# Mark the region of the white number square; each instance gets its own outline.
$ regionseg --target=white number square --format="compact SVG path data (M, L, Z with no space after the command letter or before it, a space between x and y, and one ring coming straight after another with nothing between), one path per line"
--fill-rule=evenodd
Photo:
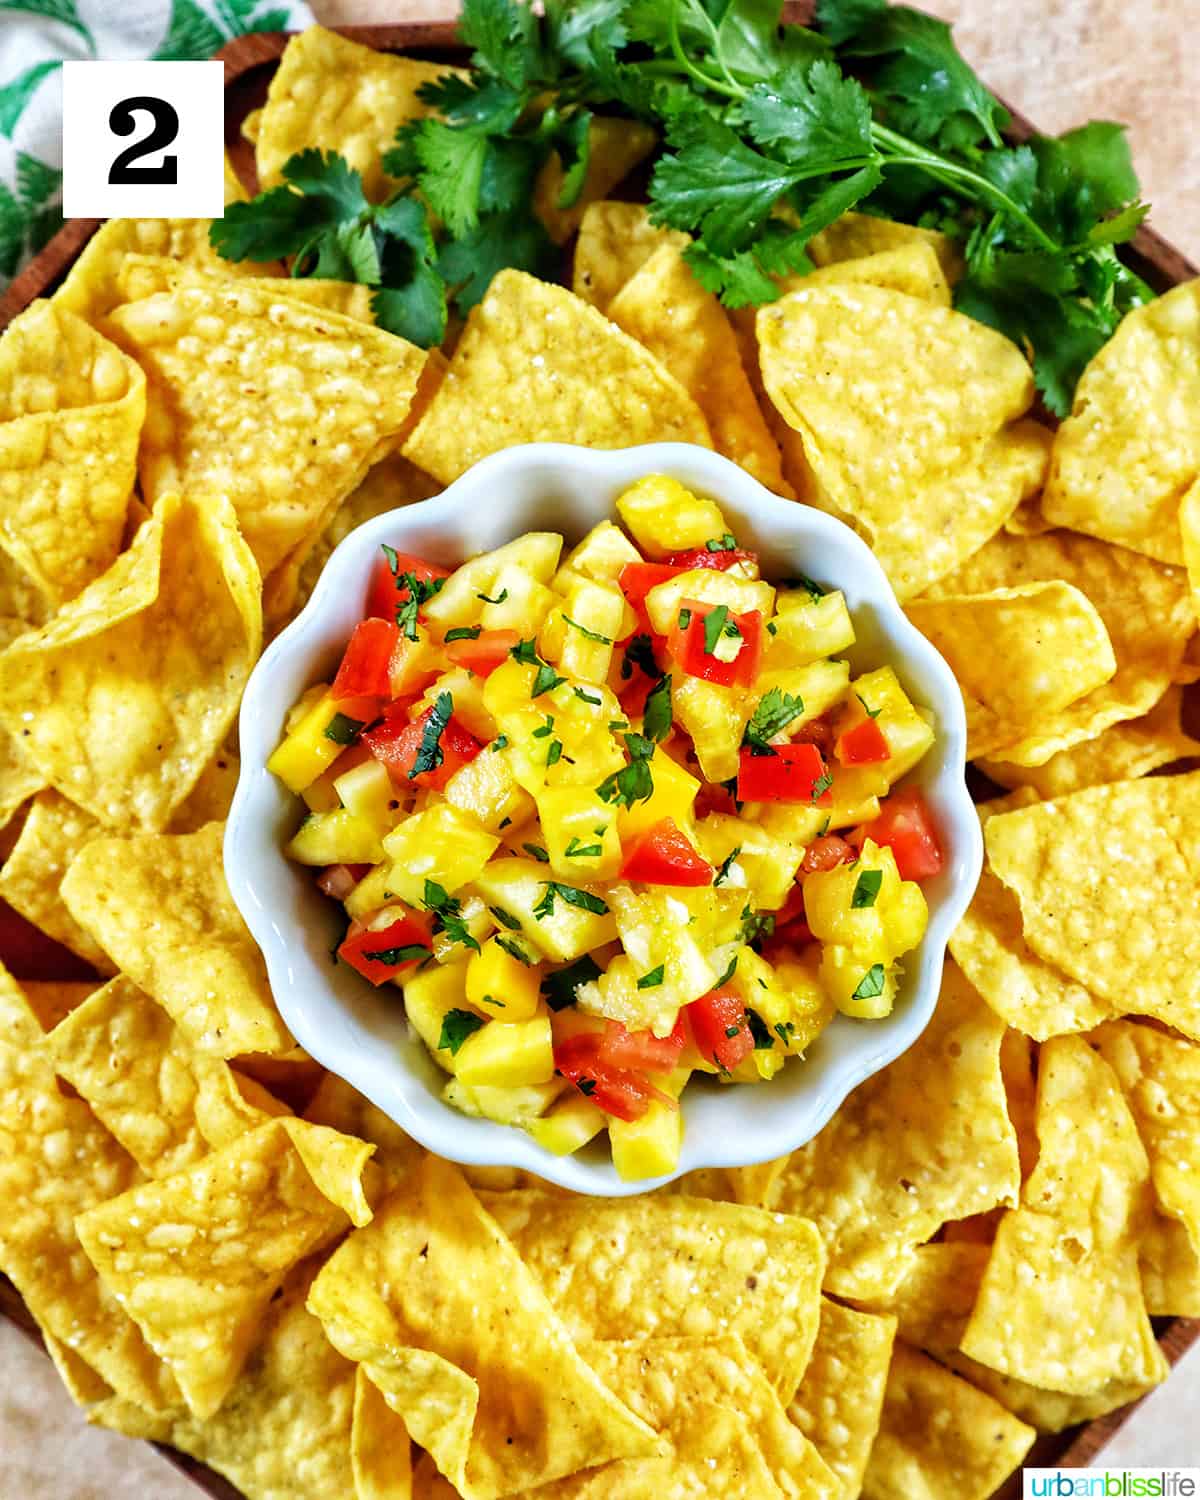
M63 210L66 218L129 216L158 217L220 217L223 211L224 67L219 61L185 62L134 61L118 62L82 61L64 63L63 170Z

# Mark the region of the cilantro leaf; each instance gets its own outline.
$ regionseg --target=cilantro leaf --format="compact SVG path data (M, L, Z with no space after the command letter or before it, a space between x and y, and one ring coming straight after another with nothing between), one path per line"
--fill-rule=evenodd
M546 999L548 1007L555 1012L560 1011L574 1004L576 1000L576 992L581 985L591 982L600 977L602 971L590 955L586 954L570 964L543 977L539 990Z
M457 1008L447 1011L444 1017L437 1046L439 1050L448 1049L452 1055L456 1055L469 1036L480 1029L485 1023L483 1018L473 1012Z
M391 967L396 967L414 961L424 961L430 957L431 951L428 947L418 944L410 944L396 947L363 952L362 958Z
M663 984L665 972L665 964L659 965L638 978L636 987L639 991L658 987Z
M871 908L875 905L882 883L882 870L862 870L858 876L851 898L851 909Z
M544 890L542 896L533 908L534 915L539 921L552 915L556 898L560 899L566 904L599 915L605 915L609 909L606 903L602 898L582 889L554 881L543 882Z
M748 1006L745 1012L745 1019L754 1041L755 1050L771 1050L774 1045L774 1039L770 1030L760 1014Z
M613 802L631 808L635 802L649 800L655 790L649 762L655 749L653 740L635 733L627 733L622 736L631 759L626 766L608 776L597 788L597 794L604 802Z
M734 847L718 866L715 872L712 883L715 888L721 885L728 879L732 867L742 852L742 845Z
M647 696L643 712L642 731L644 738L661 743L671 731L673 720L672 687L672 676L668 673L661 677Z
M365 725L365 721L359 721L340 713L335 713L323 731L323 737L345 747L354 744Z
M462 914L461 901L451 897L439 883L427 878L424 885L423 905L435 916L437 929L445 932L451 941L477 952L481 952L479 942L471 933Z
M438 693L433 707L426 718L417 754L412 767L408 773L409 779L433 770L442 765L444 756L440 741L453 713L453 696L448 692Z
M587 639L599 643L609 645L614 644L613 639L589 628L581 624L564 614L562 618L566 624L581 634Z
M806 71L794 70L767 84L754 85L740 107L749 132L758 145L776 149L785 160L803 164L807 176L860 167L878 156L871 134L871 111L868 97L860 83L843 77L837 65L830 61L816 61Z
M511 0L464 0L458 30L463 41L474 49L471 63L515 90L523 90L529 82L539 76L542 64L535 17L530 7Z
M866 973L853 993L852 998L857 999L875 998L883 993L885 984L885 972L883 964L875 963Z
M760 700L746 727L745 743L763 750L769 749L769 742L783 731L804 709L803 699L798 695L787 694L777 687L772 687Z

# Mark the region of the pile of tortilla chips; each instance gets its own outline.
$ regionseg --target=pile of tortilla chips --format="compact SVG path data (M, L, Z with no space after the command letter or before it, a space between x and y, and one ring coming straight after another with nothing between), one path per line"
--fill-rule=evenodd
M1083 376L1074 411L1055 433L1030 416L1034 383L1023 351L950 306L962 260L940 234L849 213L812 242L813 272L781 280L777 302L731 315L690 274L686 236L655 226L641 205L605 197L654 144L643 126L597 119L579 205L559 210L555 162L535 190L550 235L571 250L571 289L503 270L442 351L421 351L374 326L366 290L219 260L195 222L113 221L97 233L57 292L16 318L0 341L0 897L97 971L93 984L0 982L0 1267L22 1294L71 1393L93 1423L178 1446L227 1476L251 1500L643 1500L709 1496L756 1500L988 1500L1035 1441L1129 1403L1166 1374L1150 1317L1200 1314L1200 775L1187 726L1200 586L1200 286L1187 284L1130 316ZM961 684L973 757L1003 796L981 802L987 868L952 946L936 1016L912 1051L856 1089L817 1138L787 1158L742 1170L700 1172L655 1193L613 1202L573 1196L515 1172L462 1169L435 1157L294 1045L221 869L222 827L238 772L234 716L265 635L303 604L332 548L363 520L430 495L491 451L536 439L610 447L672 437L717 448L778 493L828 510L862 533ZM264 107L248 123L262 183L305 147L339 150L386 194L378 158L438 67L369 51L317 27L289 45Z

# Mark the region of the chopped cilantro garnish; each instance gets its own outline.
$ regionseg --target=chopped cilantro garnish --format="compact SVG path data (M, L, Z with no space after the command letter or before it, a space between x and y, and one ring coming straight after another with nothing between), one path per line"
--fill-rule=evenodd
M605 915L609 909L607 904L602 898L582 889L554 881L543 883L544 893L532 910L534 915L539 921L552 915L556 897L568 905L599 915Z
M746 727L744 741L749 747L770 750L769 742L783 731L804 709L803 699L799 696L786 693L777 687L772 687L760 700Z
M647 696L643 712L643 722L642 733L648 739L660 742L670 733L673 719L672 690L672 676L668 673L661 677Z
M550 742L548 747L546 763L547 767L552 767L563 757L563 745L560 740L555 739Z
M506 1008L505 1002L486 993L482 998L481 1003L487 1005L499 1008Z
M540 989L550 1009L557 1012L575 1003L577 988L598 978L602 972L591 956L586 954L567 966L544 976L541 982Z
M407 591L407 597L397 602L395 610L395 621L401 632L408 639L414 641L419 639L417 631L419 609L442 589L444 579L438 578L425 580L419 579L412 572L405 572L397 577L397 588L404 587Z
M559 687L566 679L556 673L552 667L543 662L539 664L530 692L531 698L536 698Z
M576 686L574 689L575 696L585 702L593 706L602 706L602 698L591 695L582 687Z
M717 982L716 988L720 988L730 981L737 970L738 964L738 955L736 950L728 964L727 968Z
M655 748L652 740L635 733L627 733L622 736L631 759L626 766L608 776L597 788L597 794L603 801L631 807L638 801L649 800L654 791L653 780L649 762Z
M521 941L499 935L494 939L499 947L526 966L535 967L539 961Z
M564 614L563 621L588 639L601 644L614 645L613 639L583 625Z
M870 908L874 906L882 883L882 870L863 870L858 876L852 895L851 902L852 909Z
M774 1039L769 1028L760 1014L751 1008L746 1008L745 1019L751 1033L756 1050L771 1050L774 1045Z
M381 544L381 549L390 571L394 577L398 576L399 570L399 560L397 550L386 544Z
M483 628L479 625L464 627L456 627L446 631L444 638L446 643L464 639L469 639L473 640L478 638Z
M391 967L398 966L411 961L422 961L430 957L430 949L420 943L364 952L362 958Z
M444 756L440 741L453 713L453 698L449 692L438 693L433 707L426 718L418 750L412 767L408 773L409 780L443 765Z
M536 638L522 639L517 645L510 648L509 655L516 661L524 665L538 665L541 660L536 649Z
M659 677L659 669L655 656L651 637L643 632L632 636L626 645L621 670L622 679L629 679L635 667L645 675L654 678Z
M665 965L661 964L640 977L637 981L637 990L644 990L658 987L662 985L664 979Z
M506 748L509 742L506 734L500 734L492 743L491 748L492 752L498 752Z
M866 973L853 993L852 998L860 1000L877 997L883 993L885 980L884 966L880 963L875 963Z
M524 843L522 846L526 853L539 862L544 863L549 863L549 855L545 849L531 843Z
M503 588L498 596L493 598L482 592L476 594L476 598L485 603L496 605L503 603L509 597L507 588Z
M614 720L609 722L608 726L609 732L621 732L629 729L629 725L628 721L622 720Z
M794 1022L789 1021L775 1023L774 1030L786 1047L793 1037L795 1030Z
M706 614L703 621L704 637L704 652L708 655L714 655L718 644L722 638L741 640L741 631L735 620L730 619L728 605L717 605Z
M707 540L705 544L706 551L714 552L735 550L737 545L736 540L732 534L726 532L721 537Z
M732 866L742 852L742 845L734 847L718 866L712 882L714 887L721 886L728 878Z
M597 1084L595 1079L585 1077L581 1077L576 1081L576 1086L581 1093L588 1097L594 1094Z
M687 631L690 627L693 611L689 608L680 608L677 618L677 626L680 631Z
M473 1012L456 1008L448 1011L444 1016L437 1049L447 1049L455 1056L469 1036L481 1028L485 1023L483 1018Z
M532 731L532 738L541 738L548 737L553 731L555 721L553 715L547 715L543 724L536 729Z
M568 843L564 852L566 858L577 859L599 857L603 854L602 846L598 844L583 845L577 837L573 836Z
M798 575L785 581L787 586L801 589L807 592L814 602L825 596L826 590L819 584L806 575Z
M815 804L833 785L833 778L832 771L826 768L819 777L814 780L811 792L810 801Z
M480 948L479 942L471 933L462 915L461 901L449 896L445 888L427 877L424 884L423 905L435 915L437 928L445 932L451 941L479 952Z
M878 717L882 712L882 708L871 709L861 695L856 693L855 695L869 718L874 719Z
M351 745L356 741L364 726L366 721L358 721L339 712L334 715L324 730L324 738L343 746Z
M489 907L490 912L499 924L510 930L519 931L521 927L519 919L502 907Z
M748 945L764 937L769 937L774 933L776 922L775 914L771 912L755 911L747 905L741 913L741 924L740 941L744 944Z

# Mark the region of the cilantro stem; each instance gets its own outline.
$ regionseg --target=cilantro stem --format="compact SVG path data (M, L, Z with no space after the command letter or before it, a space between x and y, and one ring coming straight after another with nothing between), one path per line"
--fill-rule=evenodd
M669 7L668 24L668 32L672 53L684 70L706 88L731 99L744 99L746 90L711 77L693 64L684 51L679 28L679 0L673 0ZM718 56L718 62L725 72L724 65Z

